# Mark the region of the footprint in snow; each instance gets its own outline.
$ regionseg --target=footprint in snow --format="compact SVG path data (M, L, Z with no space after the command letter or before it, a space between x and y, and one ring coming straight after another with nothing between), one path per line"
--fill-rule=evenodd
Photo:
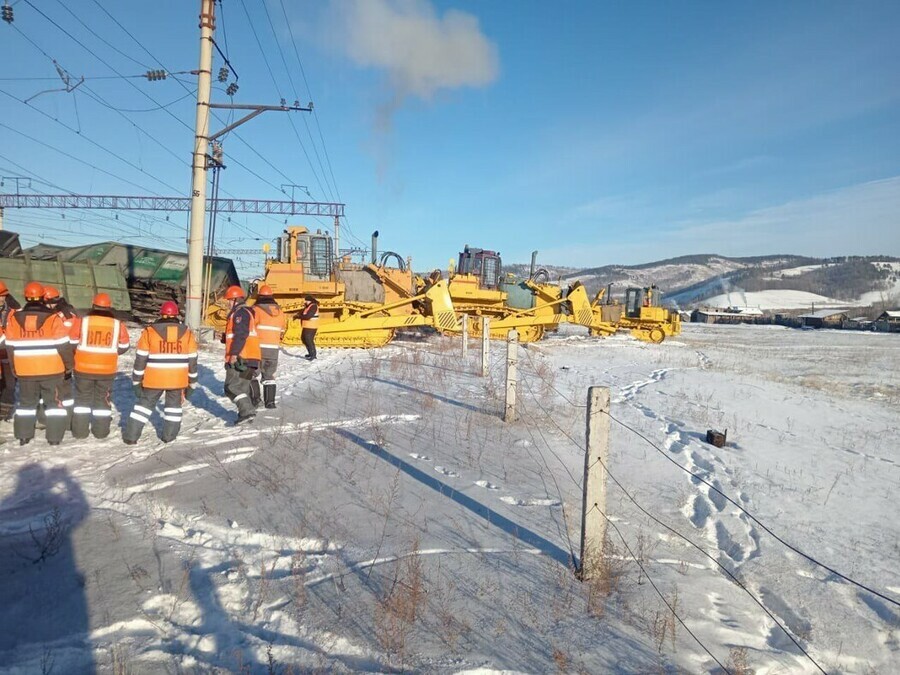
M449 469L447 469L441 466L435 466L434 469L437 472L445 476L449 477L454 478L459 476L459 474Z
M474 485L490 490L498 490L499 486L484 480L478 480L480 481L475 481Z
M517 447L528 447L532 445L531 441L530 441L526 439L519 439L515 441L514 440L513 445Z
M521 499L510 496L504 496L499 499L505 503L515 506L541 506L548 507L560 505L560 501L552 498L537 498Z
M409 453L409 456L413 458L414 459L422 461L428 461L430 458L424 455L416 453Z

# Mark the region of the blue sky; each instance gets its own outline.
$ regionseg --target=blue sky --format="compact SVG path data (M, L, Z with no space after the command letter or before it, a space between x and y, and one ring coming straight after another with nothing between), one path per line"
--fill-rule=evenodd
M349 229L363 243L378 228L382 246L412 256L417 270L444 265L464 243L500 250L508 262L526 261L535 248L545 263L579 266L642 262L689 253L827 255L900 253L900 40L900 2L625 3L386 0L283 0L224 0L216 37L239 73L237 103L315 100L317 119L282 114L266 113L226 139L222 190L239 197L278 198L281 184L303 184L317 199L346 201ZM89 79L74 93L52 92L19 102L61 82L7 79L56 76L51 57L74 76L136 75L161 62L170 72L196 68L198 2L114 3L109 0L19 0L13 27L0 23L0 174L33 176L32 191L162 195L187 194L194 105L192 76L153 83L133 78ZM185 214L76 213L7 211L6 226L36 240L76 243L113 238L183 249ZM283 219L240 216L220 223L222 247L255 248L281 231ZM304 86L283 12L287 13L311 93ZM106 9L147 48L146 52L100 9ZM275 77L274 84L248 21L248 13ZM241 254L239 263L251 274L259 259ZM291 219L315 228L329 224ZM213 100L228 101L220 89Z

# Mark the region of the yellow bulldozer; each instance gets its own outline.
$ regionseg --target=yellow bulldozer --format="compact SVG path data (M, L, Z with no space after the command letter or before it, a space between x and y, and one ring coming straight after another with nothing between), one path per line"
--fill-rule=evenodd
M271 288L275 299L287 316L283 345L300 345L301 328L299 316L308 295L319 301L320 324L316 339L317 345L327 347L369 348L383 346L392 340L398 328L433 326L441 330L452 330L457 327L457 320L445 280L423 285L418 291L408 263L396 253L386 252L377 258L377 231L373 236L372 260L367 264L353 264L347 257L336 262L332 236L321 231L311 232L303 226L291 226L278 238L275 256L266 260L264 277L251 286L251 305L257 287L264 284ZM207 323L220 332L224 329L229 308L226 302L217 299L207 309Z
M467 314L470 332L474 337L482 334L485 318L489 319L490 339L506 339L510 329L517 329L520 342L526 343L540 340L548 330L556 330L561 323L576 323L587 326L597 335L609 335L616 332L616 326L604 320L594 312L584 287L577 281L565 291L558 285L549 283L549 274L544 270L535 270L536 252L532 255L532 262L529 278L523 281L502 273L502 262L499 252L467 246L459 254L457 265L448 270L450 297L458 319ZM445 334L459 334L461 326L450 329L438 328ZM430 279L435 280L442 275L437 269Z
M645 287L630 287L626 289L624 303L613 300L609 288L600 290L590 305L597 320L609 322L625 330L629 330L633 337L647 342L660 343L667 337L675 336L681 334L681 322L679 313L660 306L661 293L656 285Z

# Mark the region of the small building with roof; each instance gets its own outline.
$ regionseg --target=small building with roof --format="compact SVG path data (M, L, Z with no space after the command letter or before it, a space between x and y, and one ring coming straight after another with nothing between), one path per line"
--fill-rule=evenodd
M798 316L801 327L808 328L842 328L845 324L849 322L849 315L845 310L835 309L825 309Z
M887 310L877 317L873 325L874 329L880 332L900 333L900 310Z

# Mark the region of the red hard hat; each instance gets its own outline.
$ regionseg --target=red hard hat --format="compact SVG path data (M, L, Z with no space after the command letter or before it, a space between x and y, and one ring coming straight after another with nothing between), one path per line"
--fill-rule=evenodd
M8 288L6 284L2 281L0 281L0 295L5 295L9 293Z
M162 304L160 311L160 315L163 316L173 317L177 317L179 313L179 309L177 304L173 301L167 301Z
M111 298L108 294L104 293L99 293L94 296L92 303L94 307L107 309L111 308L112 304Z
M26 300L41 300L44 292L44 287L39 282L29 282L24 289L24 293Z
M59 290L52 286L44 286L42 296L45 301L57 300L60 296Z
M271 297L274 295L273 291L270 286L266 285L262 285L258 290L258 296L265 297Z
M230 300L238 298L244 298L245 296L244 290L239 286L235 285L231 285L226 291L225 296L226 299Z

